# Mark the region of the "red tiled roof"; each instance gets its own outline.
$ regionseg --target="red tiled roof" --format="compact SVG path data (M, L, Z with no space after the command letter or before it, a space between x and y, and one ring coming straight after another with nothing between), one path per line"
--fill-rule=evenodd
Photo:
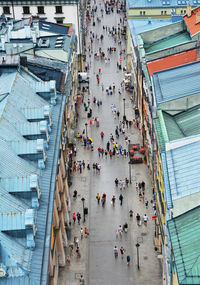
M200 7L197 8L192 10L191 16L190 17L184 16L184 20L186 24L187 25L191 35L193 35L199 32L200 32L200 23L196 24L196 15L199 11L200 13Z
M149 72L149 74L151 77L154 72L160 71L178 66L189 63L199 60L197 57L197 49L193 49L188 51L179 53L179 54L169 56L156 60L152 61L147 63L147 67Z

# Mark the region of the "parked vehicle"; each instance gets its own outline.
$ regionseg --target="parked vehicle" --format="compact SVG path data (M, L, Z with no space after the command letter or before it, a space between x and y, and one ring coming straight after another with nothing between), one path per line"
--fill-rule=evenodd
M78 79L79 83L89 83L89 77L87 73L88 72L79 72L78 75Z

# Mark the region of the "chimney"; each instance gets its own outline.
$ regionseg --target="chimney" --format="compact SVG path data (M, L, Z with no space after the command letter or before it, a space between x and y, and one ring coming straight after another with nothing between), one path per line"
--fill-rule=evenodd
M196 24L200 23L200 12L197 12L196 15Z
M190 17L192 13L192 8L190 4L188 4L187 9L187 17Z

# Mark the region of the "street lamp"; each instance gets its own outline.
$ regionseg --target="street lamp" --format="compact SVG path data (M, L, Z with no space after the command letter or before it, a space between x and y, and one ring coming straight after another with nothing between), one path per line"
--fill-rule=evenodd
M88 134L87 129L88 123L85 123L86 131L86 138L88 138Z
M125 121L126 120L125 109L125 100L127 99L123 98L124 106L124 113L123 120Z
M131 177L131 161L128 162L129 166L129 180L130 184L132 184Z
M81 198L81 200L83 204L83 213L84 223L85 221L85 215L84 206L85 198L83 198L85 197Z
M137 263L138 271L140 269L139 264L139 250L140 244L138 243L136 244L137 252Z

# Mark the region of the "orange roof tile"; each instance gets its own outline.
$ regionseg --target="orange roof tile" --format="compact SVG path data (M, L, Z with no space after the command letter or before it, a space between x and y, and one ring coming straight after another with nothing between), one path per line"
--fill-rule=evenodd
M189 63L199 60L199 58L197 58L197 49L194 49L187 51L177 54L169 56L159 59L152 61L147 63L147 67L149 72L149 74L151 77L154 72L160 71L178 66Z
M196 15L199 11L200 13L200 7L197 8L192 10L192 13L190 17L189 18L186 14L186 16L184 16L184 20L186 24L187 25L191 35L193 35L199 32L200 32L200 23L196 24Z

